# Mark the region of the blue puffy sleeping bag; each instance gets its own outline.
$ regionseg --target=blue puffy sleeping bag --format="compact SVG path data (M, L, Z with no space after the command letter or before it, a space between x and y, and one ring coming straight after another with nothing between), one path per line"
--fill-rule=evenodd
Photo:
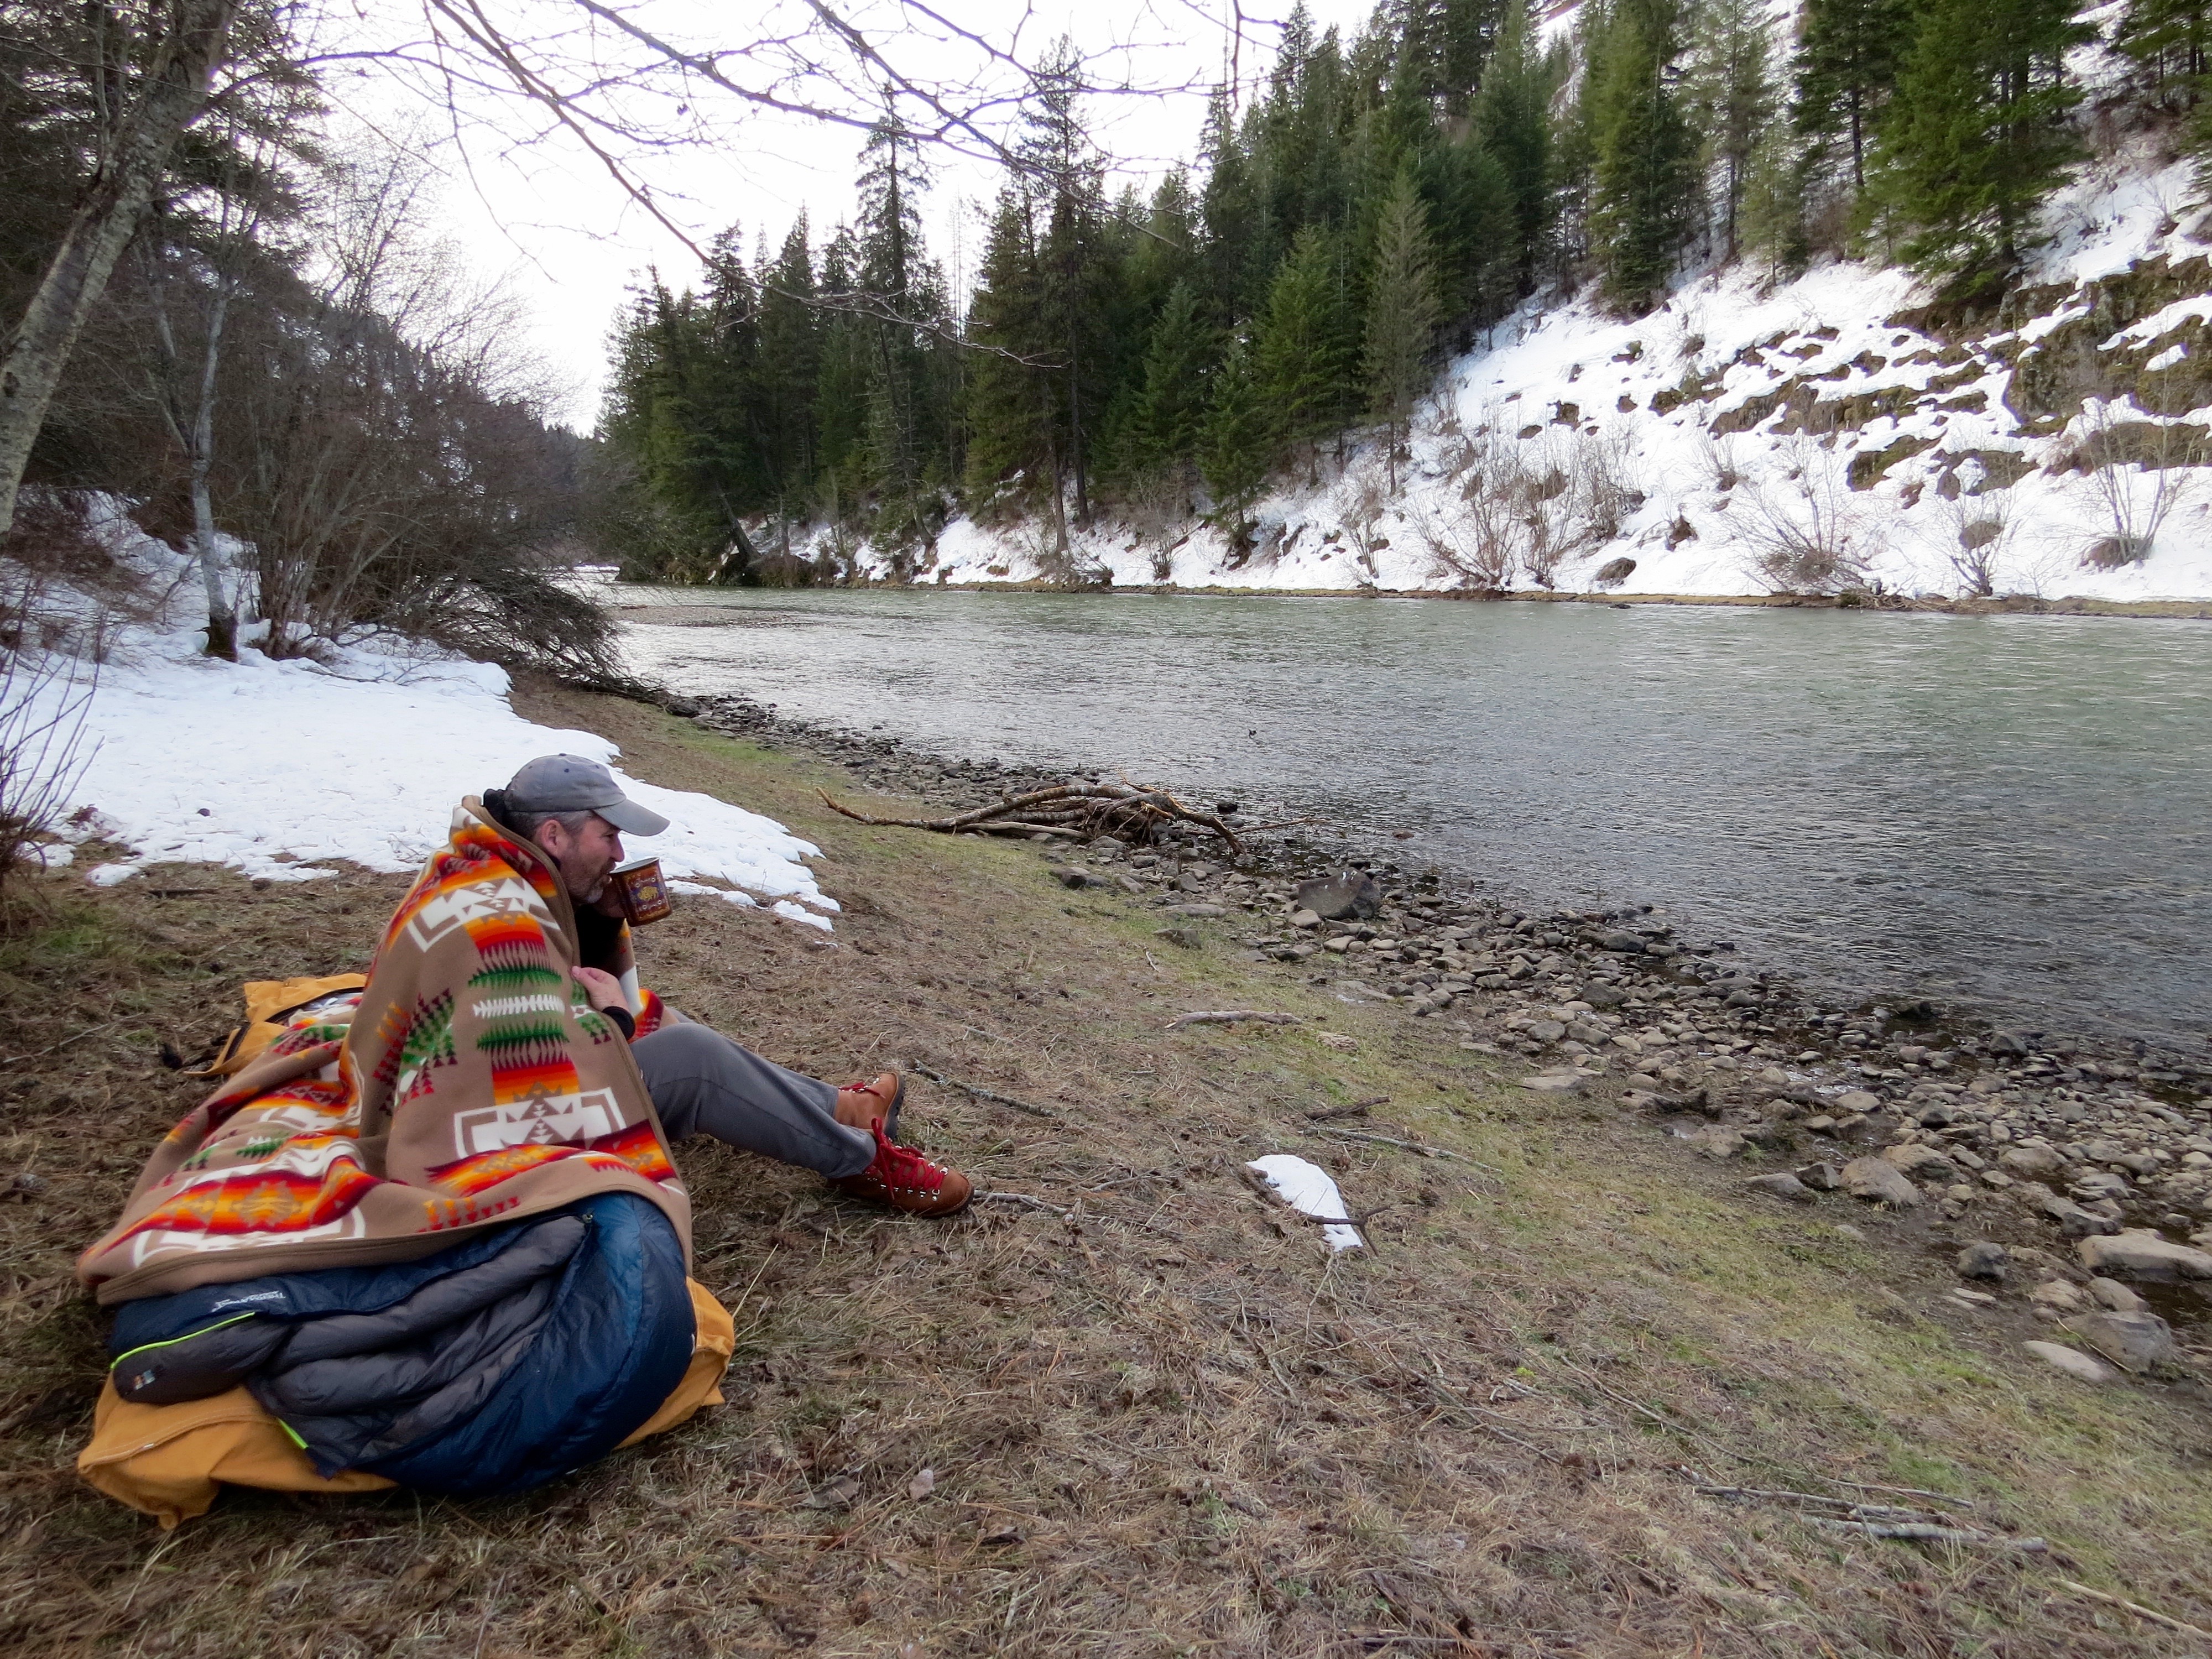
M664 1213L642 1197L613 1193L483 1234L418 1261L264 1277L126 1303L118 1312L111 1376L122 1397L156 1405L210 1395L243 1382L306 1449L320 1474L360 1469L424 1492L478 1496L523 1491L593 1462L646 1422L680 1382L692 1354L696 1330L678 1237Z

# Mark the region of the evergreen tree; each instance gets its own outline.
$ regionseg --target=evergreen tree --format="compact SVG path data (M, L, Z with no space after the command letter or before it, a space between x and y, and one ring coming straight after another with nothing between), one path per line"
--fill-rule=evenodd
M2168 106L2194 106L2200 100L2208 70L2212 70L2212 3L2205 0L2131 0L2113 33L2113 47L2144 67L2160 101Z
M1435 265L1435 292L1440 318L1451 327L1453 343L1460 349L1472 344L1474 328L1487 325L1509 309L1516 291L1515 202L1504 170L1488 149L1472 136L1434 146L1418 157L1417 181L1426 210Z
M1804 268L1811 253L1804 207L1806 159L1786 123L1771 123L1753 151L1739 212L1740 235L1746 252L1764 263L1770 281L1796 274Z
M1674 76L1681 46L1677 0L1618 0L1605 25L1603 49L1589 67L1589 133L1592 155L1591 239L1609 299L1632 312L1648 309L1662 291L1695 223L1699 197L1695 142Z
M1200 453L1200 470L1213 501L1212 520L1225 532L1240 557L1250 549L1253 529L1249 509L1262 494L1279 441L1266 393L1248 345L1241 340L1233 344L1215 377Z
M2081 97L2065 73L2064 53L2093 33L2074 19L2073 0L1928 0L1880 132L1870 190L1886 222L1905 233L1900 251L1913 266L1972 286L2009 276L2029 246L2036 207L2080 153L2080 142L2062 118Z
M1370 276L1362 368L1370 410L1384 423L1390 488L1395 490L1396 455L1425 377L1437 317L1432 261L1424 207L1409 168L1401 172L1379 216Z
M1060 497L1071 498L1079 522L1088 522L1093 450L1115 388L1119 350L1108 323L1116 284L1115 240L1109 234L1103 195L1103 164L1082 125L1076 99L1082 82L1079 61L1065 39L1036 75L1041 91L1024 114L1021 157L1050 188L1036 250L1043 343L1053 356L1054 515L1061 514ZM1065 526L1060 532L1060 550L1066 551Z
M788 521L803 512L818 467L817 410L822 358L816 284L806 219L803 214L790 230L775 262L767 267L762 279L758 384L782 549L788 553Z
M1516 0L1444 0L1436 27L1440 40L1436 60L1445 114L1455 119L1467 115L1508 12L1516 9Z
M1116 471L1128 478L1169 476L1193 465L1206 429L1210 390L1219 348L1194 284L1187 280L1176 285L1151 332L1138 381L1117 424L1115 453Z
M876 538L893 553L895 570L918 544L933 539L941 518L941 502L931 487L933 441L942 428L935 418L943 285L921 243L920 201L928 182L915 137L889 112L872 127L861 155L858 250L860 259L857 326L866 354L865 479Z
M825 246L819 276L818 362L816 402L817 428L817 487L841 501L860 494L860 455L866 420L869 362L865 316L854 307L863 286L859 274L860 250L850 227L840 224Z
M1029 180L1018 178L1002 188L994 210L969 317L969 338L975 348L966 388L967 448L965 492L972 505L986 512L1001 487L1018 483L1030 494L1049 471L1054 430L1048 385L1033 360L1044 338L1044 311L1037 254L1035 196Z
M1705 0L1698 16L1690 78L1691 97L1710 167L1718 173L1718 197L1724 258L1732 262L1739 252L1739 220L1745 191L1758 149L1774 118L1776 96L1770 70L1766 12L1762 0Z
M1210 102L1203 136L1208 173L1200 199L1206 296L1218 325L1224 326L1248 315L1253 282L1255 242L1261 218L1255 181L1235 129L1234 115L1225 88L1216 90Z
M1549 248L1554 205L1550 104L1559 79L1556 69L1539 47L1532 0L1506 0L1498 46L1486 66L1471 112L1474 134L1500 169L1512 213L1511 254L1516 295L1532 293Z
M1802 32L1794 68L1796 88L1795 118L1800 134L1824 143L1844 143L1854 192L1863 192L1866 185L1866 158L1878 118L1894 89L1899 68L1912 33L1913 0L1806 0Z
M1130 345L1115 329L1127 298L1122 276L1127 240L1109 228L1103 198L1103 167L1083 128L1076 102L1082 79L1072 47L1064 40L1035 74L1040 92L1024 112L1017 177L1003 190L971 315L971 332L1000 351L988 362L978 362L970 380L969 489L981 498L1019 477L1024 495L1049 516L1056 553L1068 551L1067 511L1087 519L1097 444L1130 358Z
M1340 237L1316 225L1302 230L1290 256L1278 270L1256 330L1253 347L1254 368L1283 441L1306 446L1310 475L1322 437L1341 428L1352 408L1358 339L1348 290L1349 278Z

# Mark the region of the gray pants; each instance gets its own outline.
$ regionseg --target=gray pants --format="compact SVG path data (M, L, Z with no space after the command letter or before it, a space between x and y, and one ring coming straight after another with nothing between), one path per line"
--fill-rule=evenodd
M702 1133L766 1157L809 1169L834 1179L860 1174L876 1156L872 1135L839 1122L833 1115L838 1090L832 1085L781 1067L696 1022L684 1021L635 1041L631 1049L663 1127L672 1142Z

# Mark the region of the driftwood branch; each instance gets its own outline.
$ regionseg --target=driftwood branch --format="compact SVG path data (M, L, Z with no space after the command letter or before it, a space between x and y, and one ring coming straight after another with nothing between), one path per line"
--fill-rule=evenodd
M930 817L888 817L866 813L840 802L825 791L817 790L827 807L842 816L873 826L911 828L939 833L1046 834L1086 840L1105 834L1137 845L1152 842L1170 824L1188 823L1218 837L1234 854L1243 851L1237 836L1218 814L1188 807L1164 789L1126 783L1065 784L1006 796L979 808Z
M1303 1023L1299 1017L1287 1013L1250 1010L1224 1010L1185 1013L1171 1021L1167 1028L1170 1030L1193 1025L1223 1024L1252 1022L1279 1025L1291 1025Z

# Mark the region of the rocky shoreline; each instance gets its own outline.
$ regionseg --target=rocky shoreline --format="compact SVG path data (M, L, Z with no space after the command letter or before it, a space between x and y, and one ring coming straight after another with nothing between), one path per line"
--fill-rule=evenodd
M2034 1307L2049 1318L2140 1316L2118 1277L2150 1284L2161 1308L2193 1325L2212 1313L2212 1077L2185 1060L2114 1052L1968 1023L1922 1001L1823 1007L1784 975L1740 964L1729 943L1690 938L1654 909L1533 913L1449 888L1441 878L1287 827L1260 829L1241 803L1216 802L1245 843L1237 855L1194 832L1149 847L1054 838L1039 850L1062 884L1158 907L1166 944L1200 948L1206 922L1233 930L1243 946L1349 1000L1391 1003L1456 1033L1462 1049L1529 1064L1521 1086L1551 1094L1608 1093L1708 1158L1783 1164L1748 1180L1777 1199L1810 1204L1829 1191L1914 1216L1934 1241L1975 1240L1959 1269L1969 1279L2002 1279L2010 1261L2037 1279ZM1066 779L1027 769L933 757L884 736L822 729L737 698L667 702L705 726L838 763L866 786L955 809Z

